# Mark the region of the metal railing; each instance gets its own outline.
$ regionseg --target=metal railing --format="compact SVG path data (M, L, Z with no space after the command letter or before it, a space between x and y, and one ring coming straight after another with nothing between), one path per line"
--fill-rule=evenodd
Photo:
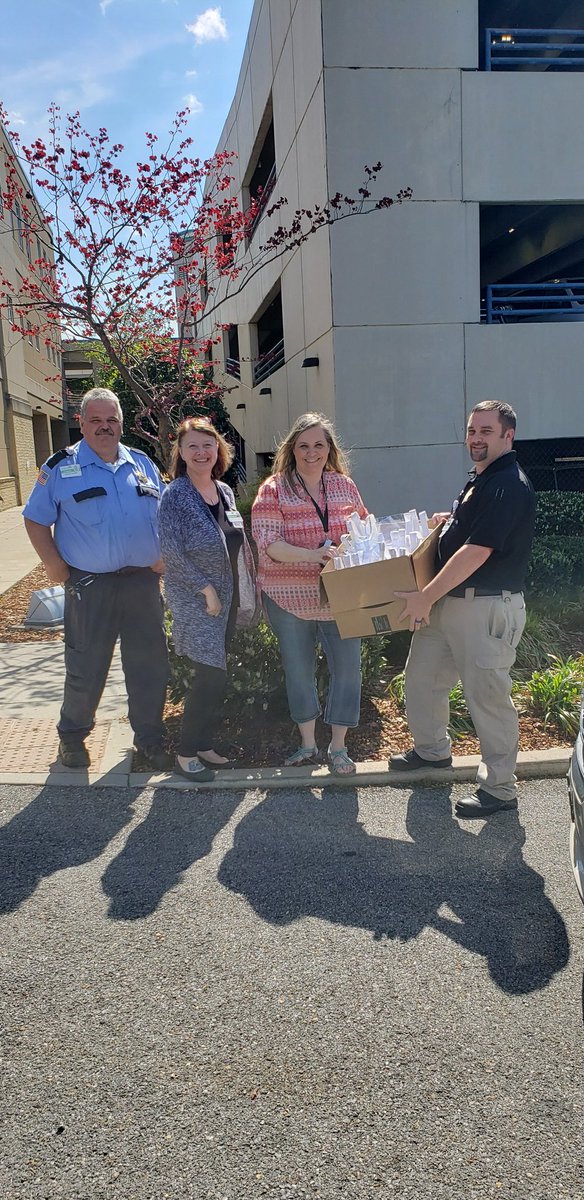
M584 280L566 280L568 281L523 284L493 284L486 286L484 304L481 309L481 317L487 324L523 321L559 322L584 321Z
M240 360L232 357L227 357L225 360L225 369L226 373L235 378L240 380Z
M232 465L238 481L242 483L247 483L247 474L244 465L236 454Z
M550 28L546 29L506 29L486 28L485 33L485 71L497 69L513 69L517 67L537 65L547 70L567 70L571 69L584 70L584 29L563 30Z
M276 165L275 161L261 191L261 195L251 198L257 202L258 207L253 219L249 224L247 230L247 237L250 241L261 219L275 185L276 179Z
M254 366L253 371L253 379L254 385L257 385L281 367L285 363L284 344L284 340L280 339L269 351L263 353Z

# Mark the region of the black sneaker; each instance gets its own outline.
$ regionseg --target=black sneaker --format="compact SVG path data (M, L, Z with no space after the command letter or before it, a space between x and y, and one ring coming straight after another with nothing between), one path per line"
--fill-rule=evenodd
M500 811L517 809L517 799L502 800L495 797L481 788L478 788L474 796L468 797L456 802L455 807L455 815L463 819L485 818L493 813Z
M89 767L91 761L89 753L83 742L69 743L65 742L61 739L59 742L59 757L62 764L69 769L83 769Z
M452 766L452 756L436 760L429 760L423 759L413 747L403 753L390 756L388 766L390 770L403 771L410 771L424 769L446 769Z
M183 769L176 758L173 769L174 773L179 775L196 785L197 785L215 780L215 771L203 765L196 756L189 761L189 769Z

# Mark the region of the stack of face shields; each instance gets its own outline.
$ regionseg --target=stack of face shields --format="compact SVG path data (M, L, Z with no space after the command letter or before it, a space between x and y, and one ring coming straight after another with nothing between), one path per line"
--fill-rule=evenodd
M415 509L406 513L379 519L370 514L364 520L355 512L347 519L347 533L341 536L341 545L335 550L333 558L335 569L341 569L389 559L411 554L429 534L427 513L423 511L418 514Z

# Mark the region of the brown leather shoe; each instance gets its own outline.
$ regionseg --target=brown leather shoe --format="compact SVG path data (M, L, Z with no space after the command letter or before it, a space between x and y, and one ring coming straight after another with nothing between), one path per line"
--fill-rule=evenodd
M91 761L89 753L83 742L71 743L64 742L61 738L59 745L59 757L62 764L70 769L83 769L89 767Z

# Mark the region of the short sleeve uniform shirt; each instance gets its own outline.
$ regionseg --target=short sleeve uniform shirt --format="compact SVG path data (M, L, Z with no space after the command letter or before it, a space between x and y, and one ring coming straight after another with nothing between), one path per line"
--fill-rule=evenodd
M92 573L112 572L128 566L148 567L160 558L157 524L158 506L164 485L156 465L142 452L120 445L116 463L105 463L82 438L78 443L51 456L43 466L22 515L42 525L54 527L54 539L60 555L70 566Z
M494 593L504 590L519 592L523 590L532 545L535 513L535 495L530 481L517 463L515 454L512 450L495 460L480 474L473 473L454 504L452 515L443 527L437 549L437 570L444 566L458 549L467 544L484 546L492 549L492 553L483 565L450 594L462 595L466 588L473 587Z

